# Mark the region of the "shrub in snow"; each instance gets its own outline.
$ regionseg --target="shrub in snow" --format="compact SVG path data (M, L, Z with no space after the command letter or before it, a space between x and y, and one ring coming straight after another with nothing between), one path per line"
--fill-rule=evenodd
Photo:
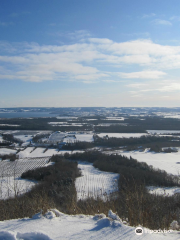
M179 230L180 228L180 226L177 221L173 220L174 221L170 224L170 228L173 230Z
M123 221L119 218L120 217L111 211L113 210L109 210L108 215L108 217L114 220L116 220L121 222Z

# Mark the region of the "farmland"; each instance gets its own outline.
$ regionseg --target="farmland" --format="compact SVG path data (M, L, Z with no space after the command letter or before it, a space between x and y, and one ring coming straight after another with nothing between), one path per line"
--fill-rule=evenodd
M149 228L162 227L168 227L173 219L171 209L177 213L179 208L176 204L176 198L179 198L180 186L179 177L180 129L179 120L174 113L161 112L151 109L137 109L137 115L132 114L132 109L115 109L105 110L90 112L86 111L79 113L73 112L63 115L42 118L20 119L0 119L0 139L1 143L0 150L0 198L7 201L14 197L22 200L41 187L47 185L46 205L50 204L69 214L77 213L94 214L101 210L107 213L110 206L124 219L129 219L129 223L132 227L139 223ZM169 220L162 207L158 210L160 215L166 220L161 224L153 223L154 216L150 217L152 221L138 217L134 219L130 213L135 214L135 202L145 207L145 202L150 209L148 214L152 214L149 201L154 201L154 206L162 205L168 203L170 207L166 214L170 216ZM71 178L66 175L71 162L77 162L77 167L72 167L76 173ZM65 171L62 180L58 179L56 166L60 167L63 163L65 168L57 171ZM72 197L65 189L66 184L72 191ZM131 205L124 204L127 198L132 200ZM69 204L64 204L67 198ZM139 211L143 216L146 213ZM39 197L43 196L41 190ZM57 205L58 200L61 204Z

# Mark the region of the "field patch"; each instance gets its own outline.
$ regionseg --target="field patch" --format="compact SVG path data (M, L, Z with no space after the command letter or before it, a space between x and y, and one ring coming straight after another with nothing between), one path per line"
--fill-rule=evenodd
M3 160L5 161L0 161L0 199L6 199L11 197L18 196L28 191L32 188L36 182L35 181L25 180L20 178L20 177L23 172L41 167L47 166L49 161L49 157L45 157L47 158L33 158L19 159L15 161Z
M158 168L162 170L165 170L167 173L175 175L179 175L180 173L180 164L178 164L180 157L180 152L162 153L158 153L150 152L147 150L143 152L137 151L131 151L129 152L119 151L119 154L136 159L141 162L145 162L149 165L151 165L155 168Z
M91 197L95 199L100 198L104 200L106 200L111 193L118 191L118 183L119 174L112 173L101 171L92 166L92 164L88 163L79 162L78 165L82 173L82 176L77 178L75 183L77 194L77 199L80 200L87 199L85 198Z
M132 137L139 138L139 137L148 135L149 134L141 133L101 133L97 134L97 135L102 138L107 136L111 138L111 137L118 138L128 138Z
M0 148L0 155L13 154L14 154L18 151L17 150L6 148Z

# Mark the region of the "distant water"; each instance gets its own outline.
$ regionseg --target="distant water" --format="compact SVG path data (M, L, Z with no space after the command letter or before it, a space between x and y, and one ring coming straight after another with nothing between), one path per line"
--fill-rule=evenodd
M49 112L11 112L7 113L0 113L0 118L24 118L39 117L55 117L59 115L60 114L49 114Z

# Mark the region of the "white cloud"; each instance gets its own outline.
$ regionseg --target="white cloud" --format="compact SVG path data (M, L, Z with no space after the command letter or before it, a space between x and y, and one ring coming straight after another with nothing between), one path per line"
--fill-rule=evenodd
M165 96L164 93L169 94L167 93L175 94L175 92L179 92L180 88L180 84L178 79L176 80L170 79L172 80L167 80L157 81L153 80L145 83L135 83L127 84L126 86L132 90L128 92L131 92L133 95L134 93L139 94L148 94L148 91L150 94L154 93L162 95L160 96Z
M89 38L89 41L93 43L106 44L113 44L113 41L106 38Z
M36 43L21 43L11 44L4 42L0 42L0 47L6 54L0 56L0 63L4 70L1 74L0 79L12 79L20 79L26 81L33 81L37 82L49 80L78 81L119 81L123 78L130 79L159 79L165 77L168 69L180 69L180 46L161 45L153 42L148 39L140 39L132 41L122 42L115 42L109 39L93 38L86 38L85 41L67 45L40 45ZM138 71L131 71L135 66Z
M171 22L166 20L160 19L156 19L152 21L152 23L158 25L163 25L170 26L173 24Z
M170 19L170 20L179 21L180 21L180 16L172 16Z
M159 90L161 92L170 92L179 91L180 89L180 83L176 82L172 83L170 83L160 87Z
M158 79L166 75L166 73L161 71L140 71L142 72L138 72L124 73L119 73L120 76L124 78L139 79Z
M143 14L142 18L150 18L156 16L156 14L155 13L151 13L149 14Z

